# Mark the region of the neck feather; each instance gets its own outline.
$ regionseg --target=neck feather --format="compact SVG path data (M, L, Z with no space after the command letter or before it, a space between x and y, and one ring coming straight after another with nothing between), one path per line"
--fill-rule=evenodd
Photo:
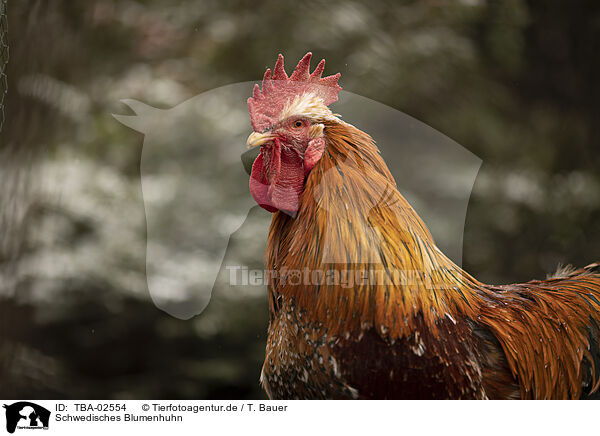
M325 121L326 149L320 161L307 177L297 216L292 218L280 212L274 215L269 234L267 253L267 269L275 272L271 278L270 290L276 302L278 297L289 298L314 318L346 332L372 326L393 337L401 337L411 332L413 319L420 315L433 327L440 318L456 319L458 313L470 313L477 304L476 294L480 284L450 260L439 250L426 226L398 190L394 180L371 137L347 123Z

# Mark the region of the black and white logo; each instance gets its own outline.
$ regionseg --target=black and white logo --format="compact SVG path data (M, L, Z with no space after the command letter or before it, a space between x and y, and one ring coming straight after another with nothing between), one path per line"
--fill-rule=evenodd
M43 407L31 402L22 401L11 404L2 406L6 409L6 430L10 433L14 433L16 429L48 429L49 421L51 412Z

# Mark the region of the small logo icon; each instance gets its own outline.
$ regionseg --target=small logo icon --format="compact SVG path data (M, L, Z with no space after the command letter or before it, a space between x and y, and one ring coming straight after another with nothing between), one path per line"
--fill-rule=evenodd
M48 429L50 416L51 412L43 407L31 402L22 401L7 405L2 406L6 409L6 428L9 433L14 433L16 429Z

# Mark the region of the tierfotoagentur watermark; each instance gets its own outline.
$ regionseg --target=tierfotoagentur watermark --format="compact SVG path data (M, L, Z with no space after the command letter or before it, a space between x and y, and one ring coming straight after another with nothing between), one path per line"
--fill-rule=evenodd
M127 99L122 101L135 115L114 115L118 121L144 134L140 171L146 221L146 276L149 293L156 306L177 318L188 319L201 313L208 306L220 271L229 271L230 286L266 286L273 280L283 281L291 286L339 286L345 290L355 286L418 286L430 289L448 287L439 271L410 271L394 270L392 265L340 265L333 254L334 234L327 230L322 236L323 259L310 271L265 271L247 268L240 259L261 257L265 253L256 229L268 229L271 217L267 212L257 211L258 206L249 193L249 174L258 150L246 150L246 142L250 131L247 100L256 81L232 84L202 93L169 109L155 108L137 100ZM400 190L426 223L441 250L460 268L462 261L464 222L471 192L482 160L433 128L395 109L342 89L334 111L344 114L344 119L372 135ZM324 172L320 182L311 193L322 214L329 214L327 203L319 200L334 182L334 172ZM368 199L373 212L390 206L393 199L385 189ZM366 240L377 240L379 229L367 226L363 229ZM337 162L335 171L346 171L346 166L353 163L350 159ZM403 147L397 146L400 137Z
M276 280L280 285L303 286L337 286L348 289L358 286L394 286L399 287L424 286L428 289L445 288L444 284L436 281L436 277L442 277L450 272L458 274L460 270L437 269L430 271L392 269L379 266L363 265L338 267L332 266L319 269L289 269L284 267L279 270L253 269L243 265L227 265L230 286L265 286Z

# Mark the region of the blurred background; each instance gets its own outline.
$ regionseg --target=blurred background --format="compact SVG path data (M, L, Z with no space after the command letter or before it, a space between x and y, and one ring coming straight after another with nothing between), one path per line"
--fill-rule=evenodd
M201 315L185 321L169 316L151 303L146 282L146 223L140 177L143 135L117 122L110 113L131 113L119 99L134 98L165 110L205 91L233 83L258 79L280 51L293 63L309 50L327 61L326 73L341 72L344 89L380 102L415 117L457 142L483 160L467 211L463 252L463 267L484 282L503 283L542 278L561 264L583 265L600 259L600 4L590 0L567 4L559 1L484 0L396 2L287 1L115 0L68 1L9 0L7 9L10 55L4 125L0 142L0 398L104 398L109 399L158 398L265 398L258 385L268 319L265 289L232 287L217 279L209 305ZM266 227L250 225L248 235L232 238L228 252L243 245L245 266L262 269ZM183 219L181 233L194 232L199 223ZM177 247L165 246L166 254L177 258Z

